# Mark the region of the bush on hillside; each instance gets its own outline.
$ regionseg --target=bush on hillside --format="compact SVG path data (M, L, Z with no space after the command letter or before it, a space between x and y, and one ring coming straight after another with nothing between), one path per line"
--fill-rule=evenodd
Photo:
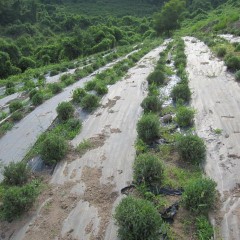
M158 116L154 114L150 113L148 114L144 114L137 124L137 130L139 138L143 140L144 142L149 143L150 143L159 137L160 131L160 122Z
M59 161L66 155L67 151L68 148L67 143L64 138L61 137L61 136L49 133L43 141L41 146L40 153L45 163L51 165Z
M136 239L141 240L154 239L158 239L159 235L159 231L161 227L162 221L159 213L149 201L141 199L130 197L126 197L120 202L116 209L114 217L116 221L118 228L119 226L118 233L120 239Z
M21 185L26 184L30 175L30 171L25 162L19 162L17 163L11 162L8 166L4 166L3 173L3 182L7 185Z
M81 102L82 98L86 96L87 92L82 88L78 88L74 90L73 94L72 98L73 96L73 101L77 103Z
M163 83L164 85L165 77L164 73L160 70L156 70L150 74L147 79L149 84L156 84L158 86L162 85Z
M229 70L235 71L240 70L240 58L236 56L231 56L227 58L226 63L227 66Z
M16 112L15 111L23 108L23 103L21 101L17 100L14 101L12 101L9 105L9 107L10 113Z
M162 107L162 103L159 98L158 96L149 96L145 98L141 104L141 106L144 110L145 113L151 112L155 112L156 113L160 111L161 111Z
M36 92L32 98L32 102L34 106L37 106L42 104L44 99L43 93L39 91L37 93Z
M34 182L25 185L21 187L15 186L9 188L4 192L2 200L2 204L0 212L0 214L4 220L11 221L18 217L30 208L33 204L38 194L38 183L34 181Z
M187 84L177 84L172 90L171 94L172 100L176 102L180 100L184 100L182 101L187 102L189 101L191 96L191 92Z
M176 117L176 121L180 127L188 127L192 125L193 123L194 114L194 110L190 108L183 106L182 106L177 109Z
M189 134L191 135L185 135L187 136L182 135L177 138L177 142L176 143L178 152L182 160L193 163L194 164L198 164L202 163L203 160L205 160L206 154L206 147L204 141L196 135L195 135Z
M236 72L235 75L235 79L236 81L240 81L240 70Z
M58 106L56 110L58 114L58 117L60 121L66 121L71 118L73 117L74 113L74 109L73 105L69 102L61 102Z
M53 94L57 94L61 92L62 91L62 87L60 83L51 83L53 84L49 84L49 87Z
M20 121L23 117L23 113L21 112L15 112L11 115L11 119L15 122L16 122Z
M200 178L202 179L197 179L189 182L185 189L184 188L183 198L183 202L186 208L191 211L193 212L200 213L205 213L212 209L214 205L215 200L216 196L216 189L215 191L216 184L213 180L204 178Z
M95 87L94 89L97 93L99 95L106 95L104 94L108 93L108 89L107 86L102 83L100 83L98 82Z
M213 239L214 233L213 227L212 226L208 219L205 216L201 216L196 218L196 224L197 236L199 240L209 240Z
M154 155L150 153L146 153L144 154L140 154L135 160L133 169L134 173L134 180L139 184L144 183L148 186L160 186L162 182L164 175L164 167L163 163L159 158Z
M221 47L217 49L217 56L220 57L224 57L226 55L227 51L225 47Z
M99 101L100 101L99 97L98 97L95 95L91 94L87 94L87 95L83 97L82 101L80 103L81 107L85 110L90 112L96 109L99 105Z

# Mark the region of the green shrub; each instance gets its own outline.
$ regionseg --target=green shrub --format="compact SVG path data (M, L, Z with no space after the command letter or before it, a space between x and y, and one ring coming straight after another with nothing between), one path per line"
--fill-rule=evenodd
M216 184L213 180L204 178L200 178L202 179L196 179L189 182L184 190L183 197L183 202L186 208L191 211L198 213L205 213L209 211L214 205L215 200L216 196L216 189L215 191Z
M86 92L83 88L78 88L74 90L73 95L73 101L77 103L81 102L82 98L85 96L86 96L87 93Z
M158 116L154 114L150 113L148 114L144 114L137 124L137 130L139 138L143 140L144 142L149 143L150 143L159 137L160 129L160 122Z
M126 240L124 239L131 240L153 240L159 238L159 231L161 227L162 221L160 215L154 207L149 201L140 199L136 199L132 197L126 197L120 202L116 209L114 217L119 228L118 231L118 235L121 239Z
M191 96L191 92L187 84L177 84L172 90L171 94L172 100L176 102L180 100L184 100L182 101L187 102L189 101Z
M17 90L13 87L14 88L6 88L5 93L5 95L10 95L15 93L16 91Z
M53 70L50 72L50 76L54 76L60 73L59 72L58 70Z
M161 111L162 107L162 103L159 98L159 97L155 95L156 96L149 96L145 98L141 104L141 106L144 110L145 113L151 112L155 112L156 113Z
M225 56L227 52L225 47L221 47L217 49L217 56L220 57L224 57Z
M134 179L138 184L143 183L144 183L149 186L160 186L162 182L164 175L164 166L161 160L157 157L150 153L146 153L144 154L140 154L135 160L133 169L134 173Z
M158 86L162 85L163 83L164 85L165 77L164 73L160 70L156 70L150 74L147 79L149 84L153 84L153 83L157 85Z
M62 87L60 83L51 83L53 84L49 84L49 87L53 94L57 94L61 92L62 91Z
M107 86L102 83L97 82L97 83L94 89L97 93L99 95L106 95L104 94L108 93L108 89Z
M240 81L240 70L236 72L235 75L235 79L236 81Z
M58 117L60 121L65 121L73 117L74 113L74 109L73 105L69 102L61 102L58 106L56 110L58 114Z
M32 102L34 106L37 106L42 104L44 99L43 93L39 91L32 97Z
M4 166L3 173L3 182L7 185L21 185L26 184L30 175L30 171L27 166L26 163L22 162L18 162L18 163L11 162L8 166Z
M3 196L2 203L1 212L1 216L2 216L4 220L11 221L15 219L13 218L19 217L19 216L30 208L34 202L39 192L38 189L38 184L35 180L34 182L28 184L21 187L15 186L8 188L5 192Z
M180 127L187 127L192 125L193 123L194 114L194 110L190 108L183 106L182 106L177 109L176 117L176 121Z
M99 105L99 101L100 101L99 97L98 97L95 95L91 94L87 94L87 95L83 97L82 101L80 103L81 106L84 110L91 111L95 110Z
M91 91L95 89L97 82L94 80L90 80L92 81L88 81L85 85L84 87L86 91Z
M240 58L236 56L231 56L227 58L226 63L227 66L229 70L234 70L232 71L240 70Z
M211 240L214 234L214 231L212 226L209 222L207 218L205 216L201 216L196 218L196 224L197 236L199 240Z
M16 112L15 111L23 108L23 105L21 101L17 100L13 101L9 104L10 113Z
M192 134L184 136L182 135L177 138L177 149L182 160L183 159L185 161L190 162L194 164L199 164L205 159L206 155L206 147L203 140L196 135L190 135Z
M16 112L15 112L11 115L11 119L16 122L21 120L23 117L23 113L18 111Z
M66 155L67 151L67 144L63 137L61 137L61 136L49 133L43 141L41 147L40 152L43 159L45 163L51 165L59 161Z
M33 96L38 92L37 89L32 89L29 93L29 97L32 101Z

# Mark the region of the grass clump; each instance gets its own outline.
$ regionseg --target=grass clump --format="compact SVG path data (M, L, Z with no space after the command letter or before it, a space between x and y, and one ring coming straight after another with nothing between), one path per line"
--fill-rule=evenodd
M30 171L25 162L16 162L18 163L11 162L8 166L4 166L3 173L3 180L4 184L9 185L16 185L20 186L26 183L27 183L28 179L30 175Z
M90 94L86 94L82 99L80 103L81 107L85 110L90 112L96 109L99 105L100 99L96 95Z
M148 186L160 186L164 177L164 167L163 163L158 157L154 155L149 153L144 153L146 154L140 154L135 160L133 169L134 173L134 180L139 184L143 183L147 185Z
M133 239L143 240L158 239L159 235L159 229L161 228L162 220L159 214L155 208L150 202L146 200L138 199L131 197L125 197L119 204L116 209L114 217L119 228L118 233L120 239L128 239L135 240Z
M147 79L149 84L151 85L152 84L156 84L158 86L162 85L163 83L164 85L165 77L164 72L160 70L156 69L158 70L156 70L149 75Z
M37 106L42 104L44 100L44 97L42 92L38 91L37 94L36 92L32 98L32 102L34 106Z
M181 101L187 102L189 101L191 96L191 92L187 84L179 83L181 84L178 84L172 89L171 96L173 100L174 101L176 102L180 100Z
M199 178L201 179L196 179L188 183L184 190L183 197L183 202L185 207L189 210L196 213L207 213L214 205L215 200L216 196L216 189L215 191L216 184L213 180L205 178Z
M229 70L236 71L240 70L240 58L236 56L229 56L226 60L226 64Z
M196 218L197 237L200 240L211 240L214 234L214 232L213 228L208 219L204 216L200 216Z
M58 117L60 121L67 121L69 119L73 117L74 113L74 109L73 105L69 102L63 102L59 104L56 110L58 114Z
M21 101L17 100L13 101L9 104L9 109L11 114L12 113L18 110L23 108L23 103Z
M176 117L176 121L180 127L187 127L192 126L193 122L194 114L195 113L193 109L183 106L182 106L177 109Z
M83 97L85 97L87 93L83 88L78 88L74 90L72 97L73 97L73 101L77 103L80 103Z
M43 159L46 164L50 165L54 164L59 161L66 155L68 147L67 144L66 140L62 137L58 135L51 133L49 133L45 138L41 144L40 153Z
M54 95L60 93L62 90L62 85L59 83L51 83L53 84L49 84L49 87L51 91Z
M239 82L240 80L240 70L238 70L235 74L235 80Z
M15 112L11 115L11 119L15 122L20 121L23 117L23 113L18 111L16 112Z
M38 186L39 188L39 183L36 181L34 181L30 183L20 187L18 186L14 186L7 189L4 193L2 199L2 205L0 209L0 215L3 220L11 221L17 217L18 217L32 206L35 200L38 195L39 191Z
M206 147L203 140L196 135L195 135L190 134L185 136L183 135L178 136L177 141L176 143L178 152L182 160L187 161L185 162L190 162L194 164L200 164L205 159L206 153Z
M80 155L84 155L90 148L91 150L92 145L91 141L89 139L85 140L85 139L77 146L77 150Z
M141 106L144 110L144 113L154 112L155 113L160 112L162 108L162 103L159 98L158 96L154 95L153 96L149 96L145 98L141 104Z
M227 51L225 47L219 47L217 50L217 56L222 58L223 57L226 55Z
M137 124L137 130L139 138L143 140L144 142L149 143L150 143L159 137L160 129L160 124L158 116L152 113L148 113L150 114L144 114Z

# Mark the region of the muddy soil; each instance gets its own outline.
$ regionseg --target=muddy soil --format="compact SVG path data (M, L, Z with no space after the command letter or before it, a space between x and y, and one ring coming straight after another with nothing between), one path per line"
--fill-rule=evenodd
M196 128L198 135L204 139L207 147L207 159L204 167L207 175L216 181L218 190L221 196L220 210L213 213L213 223L217 228L216 235L218 231L224 240L235 240L240 239L240 200L239 196L240 170L240 150L238 144L240 141L240 114L239 110L240 102L240 87L231 74L227 72L223 62L216 58L205 44L195 38L189 37L185 37L187 61L187 71L189 74L189 82L192 93L192 105L197 111L195 118ZM215 239L221 239L219 235Z
M73 90L79 87L83 87L86 82L92 80L93 76L100 72L110 68L118 62L122 60L132 54L139 50L134 50L134 51L125 56L118 59L97 70L89 76L84 78L70 86L66 87L61 93L55 96L48 100L38 107L31 112L24 118L18 123L14 125L13 129L7 132L4 136L0 138L0 163L7 165L10 161L16 162L21 161L29 150L34 144L38 138L40 134L46 131L55 119L57 117L56 108L60 102L65 101L71 101ZM7 103L6 101L12 100L16 97L22 93L17 93L15 94L0 100L1 105ZM2 179L2 175L0 171L0 180Z
M59 164L56 168L51 181L51 186L56 186L67 191L69 195L75 196L74 201L70 203L70 213L68 206L63 213L57 218L57 222L53 230L51 219L51 209L44 212L42 206L39 207L38 214L21 229L14 232L11 239L33 239L37 236L39 240L44 239L79 239L83 240L92 239L117 239L117 233L112 216L115 207L122 197L120 193L121 189L132 181L132 166L135 156L134 143L137 135L136 130L136 124L142 112L140 105L147 93L147 84L146 79L154 67L159 57L159 53L165 49L167 45L163 45L148 53L135 67L129 70L127 77L110 87L109 92L102 100L102 106L94 114L90 115L84 122L82 132L70 143L75 147L85 139L89 139L95 143L93 148L81 155L76 155L76 152ZM62 197L52 191L51 199L56 199L53 209L61 209L60 200L56 200ZM139 66L146 65L145 69ZM53 210L53 215L58 213ZM46 227L42 229L43 223Z

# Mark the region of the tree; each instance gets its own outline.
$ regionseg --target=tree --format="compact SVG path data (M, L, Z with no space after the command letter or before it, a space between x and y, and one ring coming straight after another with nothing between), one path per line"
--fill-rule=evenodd
M179 27L179 23L182 14L185 9L185 4L186 4L184 0L170 0L169 2L165 3L160 13L156 14L155 17L155 28L158 33L162 33L166 32L169 34L170 31L175 29Z

